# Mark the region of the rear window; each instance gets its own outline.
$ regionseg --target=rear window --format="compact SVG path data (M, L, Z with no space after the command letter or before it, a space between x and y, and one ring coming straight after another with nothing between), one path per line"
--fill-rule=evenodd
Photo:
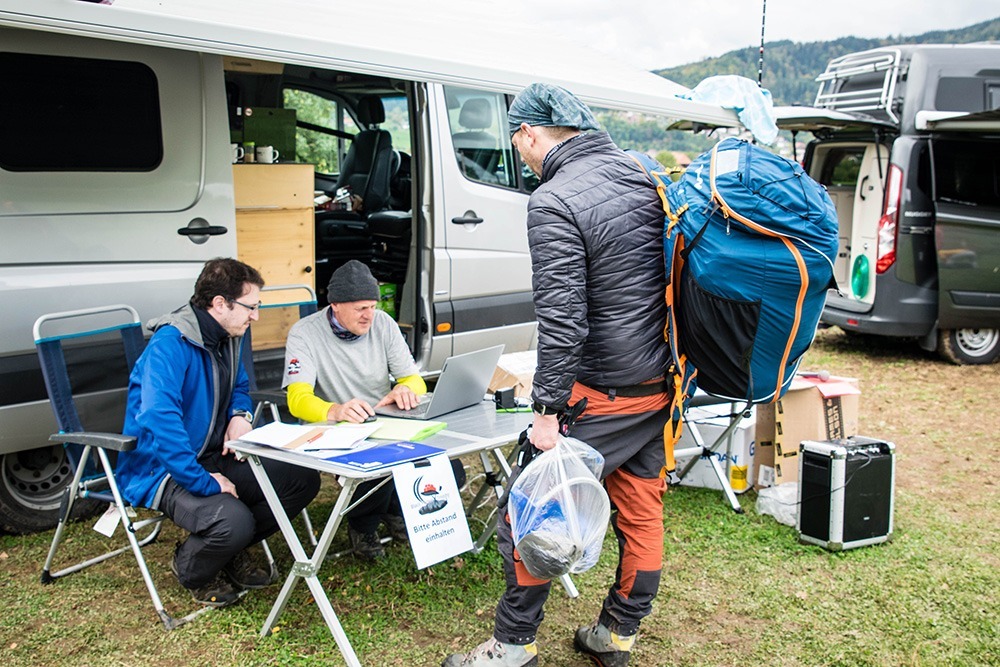
M932 144L936 198L940 200L979 206L1000 207L1000 143L985 141L935 140Z
M145 63L0 52L0 167L9 171L153 171L164 158L157 78Z
M829 187L854 187L858 179L865 150L864 145L863 146L849 147L832 148L827 151L820 176L820 183Z

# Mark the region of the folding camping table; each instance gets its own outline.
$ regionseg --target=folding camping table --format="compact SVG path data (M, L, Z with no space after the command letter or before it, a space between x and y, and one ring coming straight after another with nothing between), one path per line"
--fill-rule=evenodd
M261 630L261 636L268 636L288 602L292 591L300 579L304 579L320 611L349 667L360 667L360 663L346 635L321 581L317 576L344 515L364 498L358 499L349 505L356 487L365 480L385 477L384 484L391 481L391 467L372 471L362 471L297 452L237 441L229 446L248 460L279 526L295 562ZM442 449L449 459L478 452L486 473L486 481L498 494L502 489L502 482L510 475L510 466L502 448L517 441L519 433L531 423L531 413L498 413L492 401L482 403L444 416L447 428L421 441ZM262 464L261 459L273 459L315 469L321 472L336 475L341 479L343 486L311 557L309 556L284 511ZM570 598L579 595L569 576L565 575L560 580ZM490 523L476 543L479 550L495 528Z

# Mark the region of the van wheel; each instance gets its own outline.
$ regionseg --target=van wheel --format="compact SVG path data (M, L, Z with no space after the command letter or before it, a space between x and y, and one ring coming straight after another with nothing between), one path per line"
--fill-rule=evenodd
M967 329L941 330L938 343L938 351L944 358L953 363L961 365L978 365L994 363L1000 356L1000 330L987 328L973 329Z
M57 524L60 504L64 489L72 482L73 470L62 445L54 445L36 449L6 454L0 457L0 527L13 533L31 533L51 529ZM73 518L81 518L94 515L104 504L97 501L77 501L74 507Z

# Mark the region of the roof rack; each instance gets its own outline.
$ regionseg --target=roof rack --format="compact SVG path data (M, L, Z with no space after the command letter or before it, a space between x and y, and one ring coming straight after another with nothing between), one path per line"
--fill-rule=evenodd
M826 71L816 78L820 85L814 104L816 107L842 111L884 111L892 121L898 123L899 119L892 110L892 102L896 85L901 68L901 52L896 49L875 49L847 55L832 60L828 63ZM885 72L879 83L876 79L870 88L844 90L846 80L864 74Z

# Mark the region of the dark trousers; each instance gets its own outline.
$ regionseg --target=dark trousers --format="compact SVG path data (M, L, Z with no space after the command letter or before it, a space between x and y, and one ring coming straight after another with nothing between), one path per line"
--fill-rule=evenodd
M187 588L198 588L210 582L233 557L248 546L264 539L278 531L277 523L254 476L249 463L236 461L234 457L215 453L202 458L200 462L210 472L221 472L235 485L239 498L223 492L204 498L190 493L171 480L167 482L159 508L176 524L191 534L176 551L176 564L180 582ZM264 460L263 465L288 517L297 516L319 492L320 479L317 471L277 461Z
M658 476L664 462L663 431L668 409L639 414L588 416L577 422L571 435L595 448L605 456L604 484L611 500L612 524L619 545L619 560L615 579L604 601L599 617L600 622L619 635L632 635L637 631L641 620L650 613L658 588L662 566L663 534L662 498L666 485ZM501 642L521 645L533 642L544 616L543 607L551 587L551 582L533 577L523 565L513 544L509 516L505 513L498 522L497 537L499 550L503 558L506 589L496 608L494 635Z

